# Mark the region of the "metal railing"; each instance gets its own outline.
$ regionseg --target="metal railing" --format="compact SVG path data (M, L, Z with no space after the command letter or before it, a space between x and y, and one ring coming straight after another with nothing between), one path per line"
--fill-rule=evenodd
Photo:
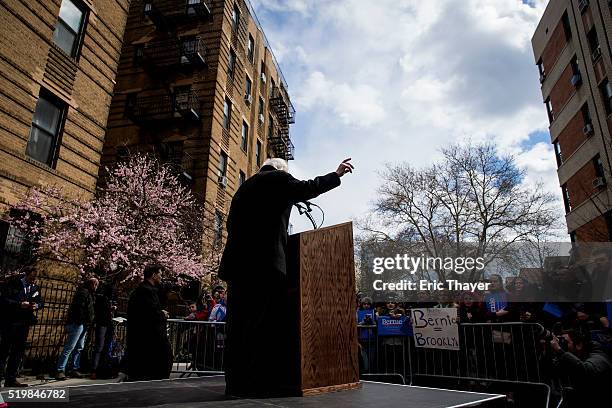
M412 385L417 380L455 380L474 384L493 383L522 385L539 387L543 389L548 407L551 392L549 384L551 380L541 368L543 348L540 343L540 334L544 331L541 325L534 323L461 323L459 327L460 350L454 350L417 347L412 336L378 336L376 332L377 325L358 325L362 373L364 377L377 376L396 377L399 382Z
M143 52L143 62L161 68L167 68L175 66L204 66L206 63L206 50L203 41L199 36L192 38L186 38L180 39L174 38L158 41L149 42L145 46Z
M211 374L222 374L225 349L225 322L203 321L175 319L168 319L168 335L174 357L172 372L179 373L183 376Z
M134 120L141 121L167 120L179 118L195 120L200 120L200 99L195 91L191 90L187 91L179 91L159 95L141 96L137 95L132 106L128 106L127 112Z

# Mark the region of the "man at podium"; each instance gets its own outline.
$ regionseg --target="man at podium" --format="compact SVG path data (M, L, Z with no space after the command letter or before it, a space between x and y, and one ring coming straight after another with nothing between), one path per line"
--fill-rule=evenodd
M265 160L259 172L244 182L233 197L227 222L228 236L219 271L219 277L228 283L226 327L227 333L225 363L227 395L246 397L271 397L285 394L282 388L290 361L287 355L287 328L293 318L283 305L287 303L286 253L289 219L292 206L296 203L314 198L340 185L340 178L354 169L348 158L343 161L335 171L309 180L298 180L289 174L287 162L279 158Z

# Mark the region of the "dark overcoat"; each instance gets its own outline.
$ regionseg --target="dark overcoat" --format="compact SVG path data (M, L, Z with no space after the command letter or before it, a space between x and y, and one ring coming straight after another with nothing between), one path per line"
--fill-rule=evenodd
M159 379L169 378L172 361L172 354L166 327L166 317L162 310L157 289L145 280L131 294L128 302L127 339L128 377L130 381Z
M286 253L288 237L288 225L291 208L295 203L311 199L340 185L340 177L334 172L305 181L298 180L286 172L276 170L271 166L264 166L258 173L243 183L233 198L227 223L228 237L220 268L219 277L228 282L226 327L227 334L225 359L226 393L238 396L267 397L282 395L287 391L285 384L291 384L288 373L292 372L290 356L296 355L292 346L298 345L297 339L289 339L293 332L288 324L296 318L292 314L296 308L288 307L287 264Z

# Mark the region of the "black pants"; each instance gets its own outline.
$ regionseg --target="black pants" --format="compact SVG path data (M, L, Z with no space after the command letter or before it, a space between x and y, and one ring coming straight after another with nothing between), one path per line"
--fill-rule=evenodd
M292 385L297 383L295 378L300 362L296 359L298 355L296 349L298 340L290 337L297 335L297 317L292 315L297 311L297 307L291 304L285 277L281 276L276 279L262 279L263 283L247 282L229 285L227 295L227 306L226 327L227 333L225 362L226 380L226 394L249 397L269 397L293 394Z
M29 329L29 325L21 323L3 323L0 327L0 378L5 378L7 382L11 382L15 381L24 355Z

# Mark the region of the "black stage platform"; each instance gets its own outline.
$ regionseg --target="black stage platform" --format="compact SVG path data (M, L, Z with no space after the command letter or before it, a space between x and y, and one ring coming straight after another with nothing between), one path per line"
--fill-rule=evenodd
M328 393L312 396L302 397L260 399L227 399L224 395L224 381L223 376L206 377L142 382L105 384L69 387L69 402L57 403L9 403L9 407L77 407L82 408L115 407L176 407L180 408L207 407L223 408L228 407L253 408L263 407L314 408L330 407L334 408L349 407L382 408L387 407L409 407L428 408L489 406L504 407L502 395L476 393L430 388L407 386L364 381L361 389ZM6 397L6 389L1 394Z

